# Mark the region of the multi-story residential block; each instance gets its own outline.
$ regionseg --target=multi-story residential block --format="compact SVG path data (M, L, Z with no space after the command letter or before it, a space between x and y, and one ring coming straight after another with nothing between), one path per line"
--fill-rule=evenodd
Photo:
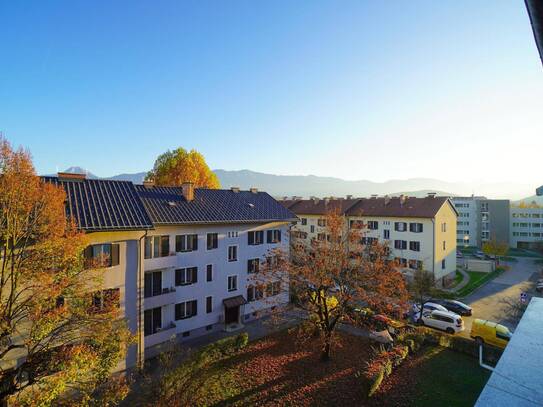
M488 199L484 197L476 196L468 197L453 197L452 201L458 213L457 228L457 244L463 246L472 246L481 247L484 242L493 239L502 242L509 242L509 200Z
M240 328L244 322L263 315L272 306L280 306L288 302L288 287L283 287L275 281L255 281L253 274L263 260L269 257L272 249L289 250L288 227L297 217L266 193L257 190L241 191L236 187L229 190L194 189L190 183L179 187L156 187L152 184L134 185L130 182L86 179L83 175L59 174L59 177L44 177L44 181L63 186L67 194L67 216L86 232L91 242L85 253L90 258L105 254L109 261L103 269L103 286L101 292L93 292L96 298L117 301L130 329L137 337L138 343L130 349L125 364L118 369L129 367L161 351L160 345L174 337L180 340L206 334L218 330Z
M368 243L374 239L387 244L391 250L391 256L398 259L405 269L415 269L422 268L432 272L436 281L441 286L454 277L456 270L456 236L457 212L449 199L445 197L437 197L431 194L427 198L399 197L374 197L366 199L354 199L350 197L346 199L332 199L287 200L279 201L287 208L296 214L300 219L293 228L293 232L300 238L311 239L326 239L326 214L332 211L337 211L346 217L349 227L362 224L366 227L364 239Z
M543 249L543 207L522 207L511 204L510 215L510 246L515 248L528 249Z

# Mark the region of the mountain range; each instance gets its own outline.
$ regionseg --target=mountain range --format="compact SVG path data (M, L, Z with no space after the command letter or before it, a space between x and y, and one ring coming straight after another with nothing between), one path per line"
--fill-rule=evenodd
M338 196L352 195L356 197L367 197L374 194L381 195L395 195L404 194L417 197L426 196L428 192L434 192L439 195L456 196L482 195L491 198L497 198L529 201L534 200L538 201L542 198L531 196L536 186L517 183L481 183L451 182L430 178L416 178L392 180L381 182L374 182L366 180L353 181L330 177L291 175L278 175L256 172L248 170L231 170L216 169L215 173L218 177L223 188L228 188L235 186L245 189L256 187L267 192L276 197L291 196L311 197ZM137 184L141 184L147 172L119 174L105 179L114 180L127 180ZM86 173L88 178L100 178L80 167L70 167L64 172L81 173Z

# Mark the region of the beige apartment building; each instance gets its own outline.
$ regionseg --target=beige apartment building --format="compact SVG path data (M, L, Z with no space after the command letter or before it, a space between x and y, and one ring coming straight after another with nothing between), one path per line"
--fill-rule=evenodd
M402 270L409 275L411 270L422 268L433 273L437 284L442 286L455 277L456 267L456 238L457 212L450 200L446 197L440 197L430 194L424 198L417 198L404 196L396 197L376 197L355 199L349 196L345 198L305 199L282 199L281 203L300 218L291 230L299 237L310 240L314 239L321 240L326 239L326 214L331 211L337 211L346 217L349 228L357 224L363 224L365 228L363 241L368 243L375 240L388 245L391 250L391 256L397 259L403 267Z

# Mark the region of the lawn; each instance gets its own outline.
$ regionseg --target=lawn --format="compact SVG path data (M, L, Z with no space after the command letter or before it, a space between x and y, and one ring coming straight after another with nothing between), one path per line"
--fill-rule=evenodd
M491 372L479 367L477 359L468 356L445 348L439 347L435 348L428 348L419 355L406 361L402 366L389 377L369 404L376 406L386 405L391 406L408 406L422 407L447 406L454 407L473 406L489 377Z
M362 404L362 388L360 378L356 376L357 371L365 369L367 360L371 357L370 343L364 338L338 333L338 341L330 361L326 362L320 361L320 346L317 340L310 341L300 346L296 345L296 333L284 331L250 343L238 353L212 364L199 373L198 385L190 405L237 406L257 405L262 406L353 406Z
M496 277L504 271L504 270L501 266L494 271L489 273L470 271L466 271L470 277L469 283L456 293L457 297L465 297L479 287L488 281Z

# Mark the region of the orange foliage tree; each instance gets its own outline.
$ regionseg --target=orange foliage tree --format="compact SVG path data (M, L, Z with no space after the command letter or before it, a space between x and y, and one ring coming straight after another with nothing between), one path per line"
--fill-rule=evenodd
M350 228L345 217L337 213L332 212L327 214L325 231L320 240L308 241L291 232L290 254L279 251L272 251L254 278L263 283L267 281L279 281L283 288L289 287L291 300L295 306L302 310L304 321L300 328L299 337L303 339L318 333L322 344L321 360L329 360L334 342L334 335L339 323L344 322L361 325L363 319L359 317L361 308L368 308L373 312L389 315L395 315L404 310L408 297L405 282L394 261L390 259L388 247L375 241L368 243L364 238L363 224Z
M28 152L20 149L15 152L6 140L0 137L0 405L9 400L10 405L43 405L60 404L63 396L68 392L81 403L89 400L90 394L106 382L111 370L124 356L126 345L130 339L125 322L118 320L118 308L113 304L107 304L98 312L92 312L94 284L100 285L98 273L84 268L82 252L87 244L86 236L67 221L65 214L65 194L62 189L44 182L36 175ZM102 387L104 396L119 395L124 386L118 386L112 393L104 390L109 384Z
M192 182L196 188L205 188L216 189L220 187L219 181L216 175L212 172L207 164L203 155L195 150L187 151L181 147L172 151L168 151L160 155L155 162L153 169L146 175L146 180L153 180L157 185L166 186L178 186L185 182Z

